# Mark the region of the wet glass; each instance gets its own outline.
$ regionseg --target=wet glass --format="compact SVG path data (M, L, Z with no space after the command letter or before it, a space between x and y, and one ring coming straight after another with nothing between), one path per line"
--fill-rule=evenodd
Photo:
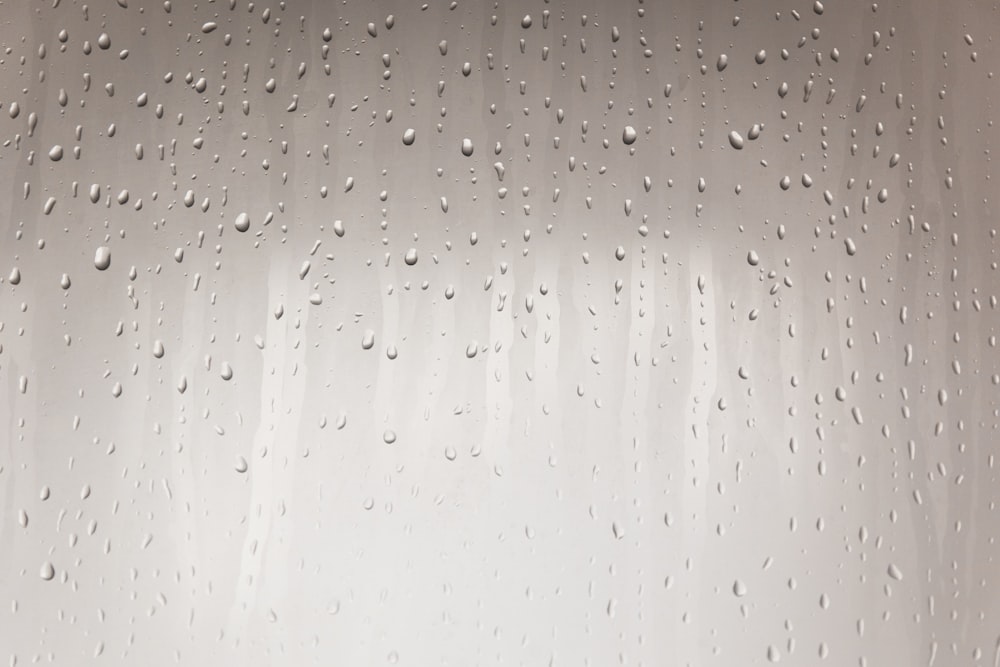
M1000 16L990 2L545 2L382 2L61 0L5 3L0 23L0 415L0 658L5 664L286 665L984 665L1000 665L998 270L993 152Z

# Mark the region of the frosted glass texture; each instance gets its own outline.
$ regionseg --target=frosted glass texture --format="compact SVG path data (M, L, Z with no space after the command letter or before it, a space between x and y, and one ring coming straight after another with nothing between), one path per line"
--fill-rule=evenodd
M692 665L1000 665L998 251L995 174L998 8L988 1L523 1L499 2L6 0L0 13L0 459L0 660L6 665Z

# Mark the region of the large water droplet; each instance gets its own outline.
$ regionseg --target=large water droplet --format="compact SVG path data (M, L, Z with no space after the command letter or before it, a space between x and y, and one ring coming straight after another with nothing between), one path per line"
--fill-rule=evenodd
M111 252L109 247L105 246L101 246L96 249L94 260L94 264L97 269L103 271L109 269L111 262Z

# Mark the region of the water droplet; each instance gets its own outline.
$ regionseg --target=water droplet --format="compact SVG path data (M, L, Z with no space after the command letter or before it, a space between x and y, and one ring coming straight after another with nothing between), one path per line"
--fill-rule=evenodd
M367 350L371 349L374 345L375 339L375 334L373 330L369 329L364 332L362 340L362 349Z
M109 247L105 246L101 246L96 249L94 260L94 266L99 270L103 271L109 269L111 262L111 252Z
M622 140L625 145L632 145L636 141L637 137L637 133L634 127L630 126L626 126L623 131Z

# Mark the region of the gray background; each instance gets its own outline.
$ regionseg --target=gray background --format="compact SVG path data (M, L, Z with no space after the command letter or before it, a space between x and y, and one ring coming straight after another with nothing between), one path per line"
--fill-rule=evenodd
M825 2L658 2L254 2L0 2L0 234L0 655L8 664L645 665L996 665L1000 627L996 453L998 449L997 250L993 173L997 8L989 2ZM106 271L94 265L98 247L111 251Z

